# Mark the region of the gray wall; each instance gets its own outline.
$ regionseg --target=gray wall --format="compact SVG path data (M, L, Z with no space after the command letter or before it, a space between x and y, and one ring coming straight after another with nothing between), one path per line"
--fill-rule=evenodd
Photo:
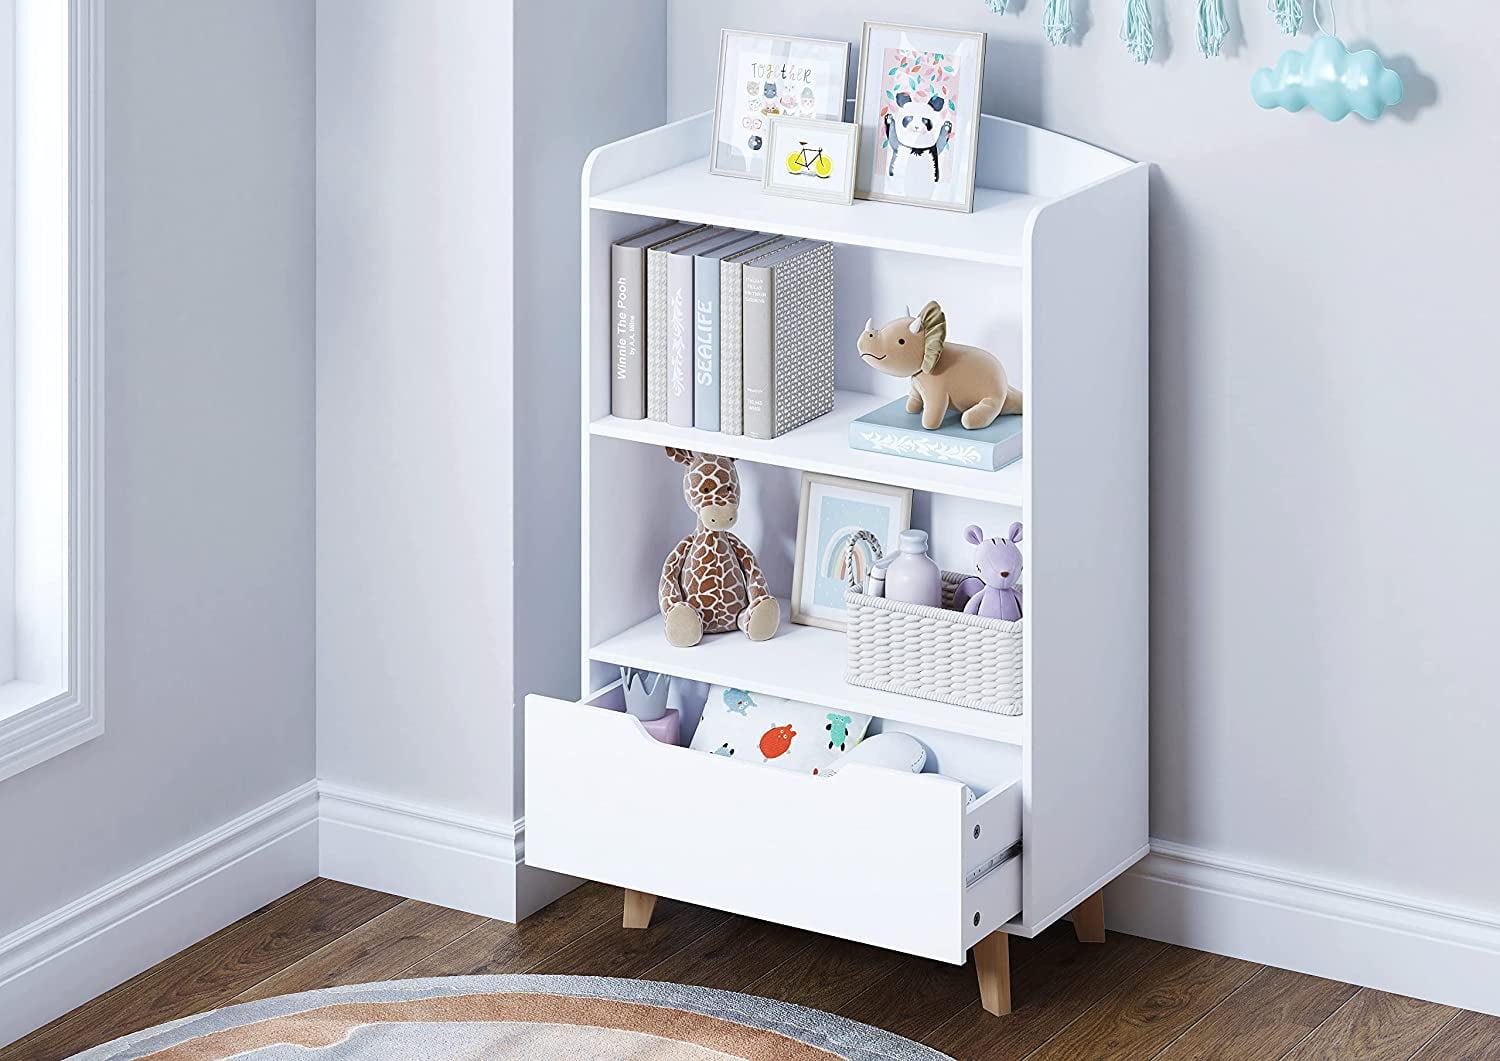
M665 0L628 0L615 5L608 33L588 5L516 5L460 0L434 6L402 0L318 0L318 770L330 782L508 826L521 815L520 704L527 691L576 696L578 680L579 172L595 145L660 123L665 115ZM616 91L639 62L647 66L636 91ZM565 75L556 69L558 40L570 41Z
M1407 79L1409 104L1374 125L1257 110L1247 92L1250 73L1286 48L1261 0L1228 4L1247 24L1224 60L1197 57L1191 3L1157 3L1161 62L1140 69L1122 51L1117 0L1073 0L1088 29L1079 45L1053 51L1039 33L1043 0L1017 1L1006 18L990 15L981 0L932 0L919 9L890 0L853 4L786 0L705 4L670 0L669 106L674 118L711 107L718 31L727 26L854 40L857 53L861 17L989 31L985 110L1055 129L1159 166L1152 185L1153 592L1152 825L1154 836L1232 856L1449 903L1499 911L1500 848L1489 842L1500 783L1494 764L1500 684L1492 661L1500 583L1500 500L1491 468L1500 370L1492 321L1500 215L1493 200L1500 145L1491 105L1500 10L1472 8L1460 22L1399 0L1343 0L1341 35L1354 46L1377 45Z
M401 0L319 0L317 34L317 400L318 772L327 781L510 826L512 818L512 482L509 474L513 417L512 322L511 14L510 5L468 0L432 5Z
M313 630L313 18L304 0L132 0L101 5L103 53L104 316L102 334L105 505L103 549L106 729L102 737L0 783L1 936L314 777Z
M580 666L580 495L578 491L580 390L580 172L590 150L666 121L666 0L614 0L606 32L597 7L588 4L516 5L517 53L514 74L518 131L525 128L531 90L546 85L549 112L569 117L525 131L525 149L518 148L515 171L515 237L519 267L515 272L515 444L512 469L516 503L514 688L518 749L524 697L529 692L578 697ZM568 77L554 77L555 52L550 41L568 41L572 71ZM522 771L514 772L516 811L521 812Z

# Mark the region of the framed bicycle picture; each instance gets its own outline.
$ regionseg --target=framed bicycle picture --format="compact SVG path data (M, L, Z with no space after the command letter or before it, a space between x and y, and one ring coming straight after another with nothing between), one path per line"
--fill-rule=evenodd
M843 42L722 30L710 163L711 173L762 180L767 150L770 119L781 116L839 121L843 116L850 44Z
M856 122L860 125L864 145L856 182L856 197L969 212L973 205L986 43L986 33L923 28L866 21L864 25L856 92Z
M781 117L773 117L769 128L762 188L769 193L849 206L853 202L854 177L858 159L859 128L855 123Z

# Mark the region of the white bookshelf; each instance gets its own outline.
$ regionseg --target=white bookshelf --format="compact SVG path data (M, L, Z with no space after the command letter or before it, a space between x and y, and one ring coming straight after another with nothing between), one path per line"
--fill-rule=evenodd
M649 921L650 896L663 895L959 963L977 945L981 967L994 969L1007 935L1033 936L1090 898L1147 851L1147 167L1059 135L993 117L982 120L975 213L963 215L878 202L837 207L763 195L756 183L710 175L705 157L711 126L706 113L595 149L584 168L582 195L582 701L526 698L527 863L627 888L627 920ZM845 684L842 633L787 624L766 643L724 634L685 650L667 644L655 602L661 561L693 522L681 496L681 470L661 450L669 445L737 457L746 492L739 532L756 551L787 614L799 473L818 472L913 489L915 525L928 527L944 566L966 565L961 526L1026 523L1025 714L1011 718ZM832 413L770 442L609 415L609 244L657 219L688 220L835 242L837 397ZM903 383L868 371L852 349L866 316L881 322L930 297L944 303L952 339L994 349L1026 393L1022 460L995 473L849 449L848 421L904 392ZM859 711L923 737L945 777L853 768L832 779L815 779L657 744L617 708L619 665Z

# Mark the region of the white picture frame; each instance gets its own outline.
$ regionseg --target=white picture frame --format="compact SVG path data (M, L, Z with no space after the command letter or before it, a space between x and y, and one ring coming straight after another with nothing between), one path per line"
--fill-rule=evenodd
M856 92L855 122L860 126L863 145L856 178L856 198L972 213L987 35L982 31L959 31L866 21L863 28Z
M798 624L843 631L847 623L842 591L848 588L844 563L848 540L854 530L867 530L876 535L886 555L896 548L899 532L910 528L913 490L904 488L804 471L801 482L790 621Z
M852 205L859 151L859 126L851 122L793 118L778 116L771 119L766 139L766 157L761 188L766 193L840 205Z
M762 180L769 119L780 115L841 121L844 117L850 43L726 29L722 30L710 150L710 171L717 175Z

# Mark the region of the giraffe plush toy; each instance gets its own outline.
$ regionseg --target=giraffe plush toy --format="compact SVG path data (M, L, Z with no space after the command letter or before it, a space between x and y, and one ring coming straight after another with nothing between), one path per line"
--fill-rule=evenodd
M704 633L722 633L740 629L755 641L772 638L780 622L780 609L751 550L729 529L736 523L741 490L733 459L668 447L668 456L688 469L683 480L684 498L697 517L696 530L677 544L663 564L658 602L665 621L667 640L677 648L698 645Z

